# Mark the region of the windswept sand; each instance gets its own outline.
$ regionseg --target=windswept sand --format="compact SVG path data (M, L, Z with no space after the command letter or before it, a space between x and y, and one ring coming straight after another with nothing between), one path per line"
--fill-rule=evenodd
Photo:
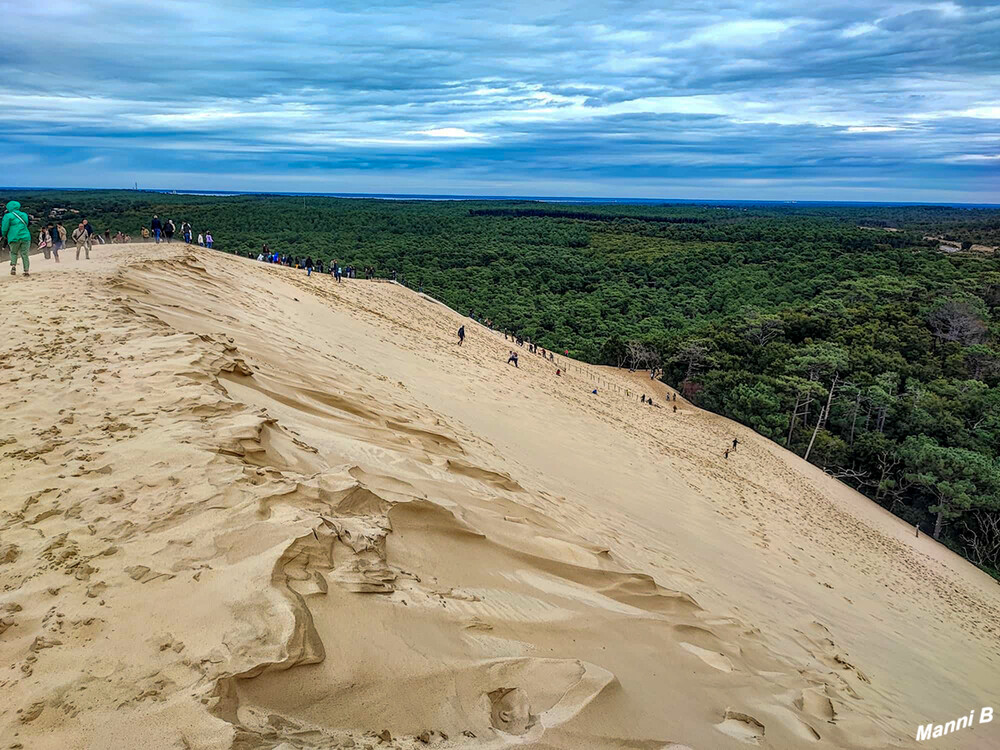
M521 349L521 368L506 365L507 342L429 299L392 284L332 279L176 245L100 246L89 263L34 261L33 279L0 277L0 385L0 749L466 747L613 748L997 748L1000 720L933 742L915 743L916 727L1000 703L1000 588L989 577L812 466L726 419L665 400L671 390L642 376L571 363L567 374ZM727 461L722 452L735 435L742 443ZM642 406L637 396L654 390L657 406ZM468 340L457 348L454 332L464 321Z

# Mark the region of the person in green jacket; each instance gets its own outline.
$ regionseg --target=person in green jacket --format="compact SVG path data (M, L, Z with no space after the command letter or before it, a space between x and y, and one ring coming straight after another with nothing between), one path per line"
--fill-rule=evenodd
M29 216L20 210L20 203L16 201L11 201L6 204L7 213L4 214L0 230L9 243L11 266L11 275L16 275L17 258L20 252L24 275L29 276L29 252L31 237L29 226Z

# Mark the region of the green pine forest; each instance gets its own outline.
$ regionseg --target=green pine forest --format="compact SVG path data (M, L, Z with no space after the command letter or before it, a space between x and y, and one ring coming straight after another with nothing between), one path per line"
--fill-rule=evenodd
M977 246L1000 246L1000 209L838 204L600 204L565 204L519 201L398 201L278 196L195 196L126 191L23 191L5 198L20 200L37 224L55 207L78 209L99 231L126 232L137 238L154 213L212 232L217 250L255 256L265 241L275 252L390 272L463 312L473 312L546 347L593 363L663 368L664 380L681 388L696 404L739 421L813 462L1000 578L1000 257ZM963 250L946 253L928 236L947 239Z

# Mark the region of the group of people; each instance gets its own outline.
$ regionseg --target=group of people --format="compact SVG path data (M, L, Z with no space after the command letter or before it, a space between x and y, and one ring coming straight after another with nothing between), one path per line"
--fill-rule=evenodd
M542 359L554 361L554 355L551 351L547 351L543 348L529 341L527 344L529 352L540 355ZM504 333L506 341L516 341L517 344L523 347L526 343L523 338L518 337L505 330ZM519 368L519 354L514 350L509 350L508 365L513 365ZM465 327L463 324L458 330L458 345L463 346L465 338ZM478 322L480 322L494 330L487 319ZM556 369L556 375L561 377L561 369ZM477 320L471 311L470 316L473 320Z
M60 253L65 248L68 238L76 244L76 259L80 260L81 250L86 260L90 258L90 252L94 244L107 244L128 243L133 240L129 234L118 230L113 236L109 228L102 233L98 232L87 219L83 217L71 234L59 221L47 223L39 229L37 236L38 247L47 259L51 257L57 263L61 262ZM32 237L29 227L31 219L21 208L20 203L15 200L7 203L2 226L2 239L10 247L11 263L11 274L16 276L18 259L20 259L24 276L30 276L30 265L29 254ZM171 242L176 232L176 225L170 218L164 222L155 214L148 227L142 227L141 234L144 242L154 238L157 243L164 241ZM210 231L198 234L196 239L190 222L182 222L180 229L184 243L191 244L195 242L204 247L213 248L214 240Z
M171 243L177 231L176 225L170 218L163 222L155 213L148 228L143 226L141 234L144 242L152 238L157 243L164 241ZM211 231L200 233L195 237L191 224L185 221L180 224L181 236L185 244L192 244L196 242L199 246L203 246L212 249L214 244L214 240Z
M555 361L553 353L529 341L525 341L520 335L504 330L505 340L513 342L523 347L527 343L528 350L533 353L538 354L544 359ZM519 367L519 354L511 348L508 353L507 364ZM672 395L668 395L667 402L672 404L672 409L675 414L678 410L677 403L677 395L675 391ZM653 406L654 402L653 397L642 393L639 398L641 403ZM664 371L660 368L651 368L650 373L651 381L662 376ZM463 324L458 330L458 345L463 346L465 338L465 328ZM738 444L738 440L734 438L732 447L725 451L724 456L727 460L730 452L735 450ZM478 322L480 322L494 330L486 318ZM562 376L561 368L556 368L555 376ZM476 320L475 314L470 311L470 318ZM595 388L591 393L597 395L599 391ZM636 371L630 368L631 373Z
M526 345L529 352L540 355L544 359L548 359L554 361L554 354L542 347L540 347L536 344L526 340L518 334L513 333L507 330L503 330L505 340L511 341L522 347Z
M647 398L645 394L640 395L640 401L643 403L653 404L653 399L651 395ZM672 401L676 402L677 396L676 392L672 394L672 397L669 394L666 400L669 402ZM676 406L674 410L676 411Z
M50 223L40 229L38 235L38 246L43 252L46 258L53 257L56 263L60 263L59 253L64 247L67 236L67 231L61 223L57 224Z
M344 278L357 278L357 268L350 265L341 265L336 258L327 264L322 260L315 260L308 256L303 257L272 251L267 243L263 243L261 251L255 256L257 261L281 265L298 269L304 269L310 277L313 271L321 273L327 272L339 282ZM375 267L366 267L362 270L365 279L374 279L376 275ZM254 258L252 252L248 252L247 257ZM395 270L391 275L395 281Z
M7 203L0 230L0 234L10 250L11 275L17 275L17 264L20 259L23 276L30 276L30 263L29 254L32 236L29 228L30 216L22 210L19 201L13 200ZM37 236L38 247L44 254L46 258L53 258L56 263L60 263L60 253L65 247L68 235L66 228L60 222L50 222L40 229ZM105 243L105 239L96 231L87 219L83 218L70 236L76 247L76 257L78 261L82 250L86 259L90 259L90 252L93 242ZM111 241L110 232L106 232L107 241Z
M471 319L484 325L491 330L495 330L493 324L492 320L489 318L482 318L478 317L474 311L470 311L469 316Z

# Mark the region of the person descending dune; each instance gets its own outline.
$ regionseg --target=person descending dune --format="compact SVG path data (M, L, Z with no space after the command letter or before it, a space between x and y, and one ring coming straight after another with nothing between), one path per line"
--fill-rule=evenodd
M465 329L463 324L458 330L458 335L459 339L458 344L459 346L463 345L465 336Z

